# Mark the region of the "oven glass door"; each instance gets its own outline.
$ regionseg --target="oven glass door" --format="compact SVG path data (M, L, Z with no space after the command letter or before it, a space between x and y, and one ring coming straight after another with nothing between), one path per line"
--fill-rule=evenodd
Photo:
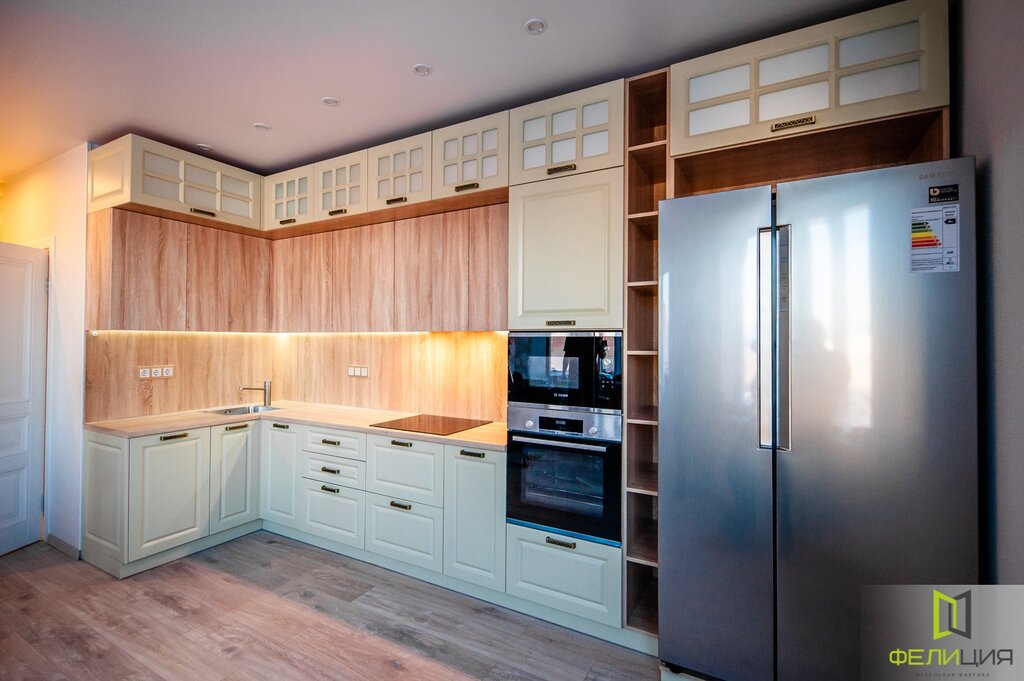
M542 438L512 434L508 441L507 515L510 520L614 543L619 543L621 536L621 444L569 438Z

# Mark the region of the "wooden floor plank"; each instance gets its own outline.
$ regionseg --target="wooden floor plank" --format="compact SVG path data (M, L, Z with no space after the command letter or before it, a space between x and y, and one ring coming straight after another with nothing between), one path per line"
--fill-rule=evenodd
M11 629L0 626L0 681L71 681L69 677L60 672L51 661Z

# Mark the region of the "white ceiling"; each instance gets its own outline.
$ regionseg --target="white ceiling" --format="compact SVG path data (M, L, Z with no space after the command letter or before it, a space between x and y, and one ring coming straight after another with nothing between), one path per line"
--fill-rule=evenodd
M276 171L634 73L882 4L880 0L33 0L0 0L0 179L10 177L85 141L102 143L132 130L188 149L201 142L215 147L208 155L260 172ZM522 26L531 17L543 17L549 26L542 35L529 35ZM433 65L434 74L422 78L411 71L418 61ZM325 95L339 98L341 105L331 109L320 102ZM273 126L267 134L252 129L254 121Z

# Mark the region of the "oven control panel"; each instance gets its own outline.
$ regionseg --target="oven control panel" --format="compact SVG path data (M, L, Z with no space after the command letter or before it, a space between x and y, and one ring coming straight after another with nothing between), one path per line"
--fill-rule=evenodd
M510 405L508 409L507 426L509 431L544 434L553 434L601 440L622 441L622 414L609 414L567 409L548 409Z

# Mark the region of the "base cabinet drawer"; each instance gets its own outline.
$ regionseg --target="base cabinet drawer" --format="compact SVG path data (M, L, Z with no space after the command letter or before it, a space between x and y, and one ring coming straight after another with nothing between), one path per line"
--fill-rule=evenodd
M365 489L365 462L304 451L300 454L302 458L302 476L309 479L359 489Z
M443 509L423 504L400 499L367 493L366 543L365 549L385 556L440 573L442 568L443 524Z
M622 581L621 549L535 529L509 524L507 528L507 593L537 603L614 627L622 627L621 585Z
M367 441L367 474L366 491L438 507L443 507L444 445L439 444L386 436L368 436Z
M311 426L307 426L303 428L302 446L303 450L358 460L366 460L366 434Z
M362 549L364 544L365 492L337 485L303 478L299 480L297 492L299 511L298 529L328 539L347 545Z

